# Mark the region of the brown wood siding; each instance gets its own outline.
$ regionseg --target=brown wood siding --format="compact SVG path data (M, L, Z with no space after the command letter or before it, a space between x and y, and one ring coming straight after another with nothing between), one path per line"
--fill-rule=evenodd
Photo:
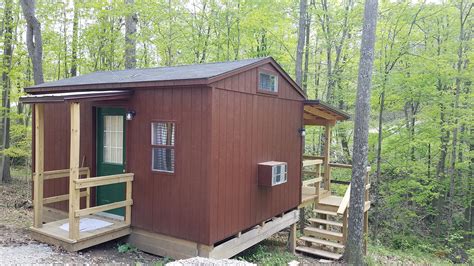
M127 160L129 171L135 173L133 196L134 204L132 211L132 225L142 229L202 243L209 243L208 219L209 215L209 185L208 181L211 137L209 131L211 122L210 117L210 88L161 88L146 90L136 91L129 103L129 108L135 110L137 115L130 123L127 128L129 144L127 148ZM175 173L171 174L151 171L151 121L172 121L176 122L175 157Z
M70 118L69 105L63 103L45 104L45 130L44 161L45 171L63 169L69 169L70 127ZM93 134L95 127L92 120L84 118L92 116L92 109L89 103L84 103L81 107L81 134L80 165L90 167L94 171L95 161L95 152L94 147L89 144ZM68 193L68 186L69 182L67 178L48 180L45 183L44 197L60 195ZM60 202L47 205L50 207L62 210L67 211L68 206L67 202ZM84 198L81 202L81 207L85 207Z
M214 83L212 99L212 124L210 202L210 238L212 243L218 242L290 209L297 207L300 201L301 171L301 149L302 139L298 130L302 127L303 98L283 77L279 77L279 89L278 96L261 94L257 92L257 85L258 69L254 68ZM274 160L288 162L288 182L271 188L258 186L257 171L257 163ZM277 73L273 67L269 64L259 67Z
M126 121L126 171L135 173L133 188L132 226L159 233L202 243L209 243L209 182L210 160L211 88L160 88L136 91L128 102L82 103L81 108L81 160L85 155L85 166L91 167L91 173L95 176L95 106L116 106L134 110L137 114L133 121ZM65 169L69 167L69 144L70 140L69 109L68 104L46 104L45 113L45 170ZM176 122L176 165L174 174L154 172L151 169L151 121L172 121ZM45 197L68 193L68 179L48 180L45 185ZM67 211L67 202L51 204L51 207Z

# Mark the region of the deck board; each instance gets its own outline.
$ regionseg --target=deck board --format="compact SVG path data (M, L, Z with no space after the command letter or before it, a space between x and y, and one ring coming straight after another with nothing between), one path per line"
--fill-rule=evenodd
M322 204L334 206L339 206L341 204L342 198L343 197L337 196L332 195L321 199L320 199L319 203Z
M130 234L130 226L123 221L121 221L97 215L89 215L80 219L91 218L113 223L111 225L94 230L83 232L79 232L79 236L78 240L69 239L69 232L60 228L64 223L68 223L68 219L64 219L44 224L41 228L36 228L32 227L30 228L33 238L55 245L59 245L67 250L75 251L118 238Z

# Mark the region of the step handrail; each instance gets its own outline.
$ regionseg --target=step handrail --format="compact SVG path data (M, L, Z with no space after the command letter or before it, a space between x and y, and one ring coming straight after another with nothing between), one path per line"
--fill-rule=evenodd
M343 215L347 208L349 204L350 196L351 184L349 184L346 190L346 191L337 211L337 212L339 215Z

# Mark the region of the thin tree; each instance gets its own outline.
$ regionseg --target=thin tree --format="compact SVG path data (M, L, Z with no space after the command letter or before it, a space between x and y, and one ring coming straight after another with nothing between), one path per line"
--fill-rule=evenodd
M303 59L305 40L305 31L307 20L306 22L307 10L307 0L300 0L300 9L299 20L298 35L298 39L296 57L296 65L295 69L296 83L300 86L302 86L302 71Z
M71 65L70 74L72 77L77 76L77 66L78 68L77 59L78 39L79 18L79 11L78 0L74 0L74 9L73 20L72 33L72 37L71 50L72 48L71 57Z
M373 63L374 59L374 49L378 2L377 0L366 0L365 4L363 28L360 55L358 81L356 103L354 128L355 130L352 161L353 162L350 199L349 218L348 237L346 251L346 259L349 264L359 265L363 265L363 243L364 203L365 177L367 173L368 159L368 134L370 114L370 99Z
M11 87L10 72L12 67L13 41L13 0L6 0L4 7L4 33L3 58L2 62L3 66L2 77L2 117L1 143L1 147L4 152L10 147L10 93ZM2 152L0 155L0 181L7 182L11 180L10 165L10 159L7 154Z
M125 0L127 7L128 11L127 15L125 19L125 68L128 69L136 68L136 35L137 27L136 29L138 18L136 13L134 10L134 0Z
M27 23L26 42L29 55L32 62L33 68L33 75L35 84L40 84L44 82L43 74L42 59L43 48L42 44L41 25L35 15L35 0L20 0L20 2L25 19Z

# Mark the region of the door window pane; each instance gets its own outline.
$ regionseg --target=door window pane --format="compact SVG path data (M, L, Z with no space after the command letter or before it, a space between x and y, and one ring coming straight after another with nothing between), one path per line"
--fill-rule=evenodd
M123 164L123 116L119 115L105 115L104 118L103 146L103 161L106 163Z

